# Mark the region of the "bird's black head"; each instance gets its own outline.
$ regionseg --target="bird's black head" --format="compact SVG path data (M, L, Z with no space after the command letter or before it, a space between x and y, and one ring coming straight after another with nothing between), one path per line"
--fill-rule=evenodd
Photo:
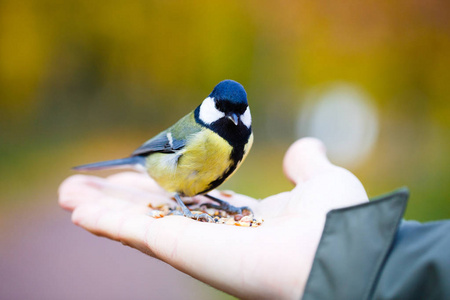
M247 138L251 132L251 117L247 99L247 93L241 84L232 80L225 80L217 84L211 93L195 111L197 121L205 126L209 127L223 137L231 142L229 139L243 139Z

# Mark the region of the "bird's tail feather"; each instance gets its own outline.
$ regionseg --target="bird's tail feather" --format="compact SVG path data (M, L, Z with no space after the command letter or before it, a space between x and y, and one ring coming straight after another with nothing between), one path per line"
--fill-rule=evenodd
M115 168L127 168L142 169L145 165L145 158L141 156L134 156L126 158L111 160L93 163L77 166L71 169L81 171L99 170Z

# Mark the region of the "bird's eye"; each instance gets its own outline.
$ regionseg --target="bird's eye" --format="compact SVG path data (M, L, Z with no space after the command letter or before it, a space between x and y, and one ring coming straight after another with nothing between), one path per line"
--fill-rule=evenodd
M216 102L216 107L219 111L227 113L226 112L232 111L232 108L229 101L223 100L221 100Z

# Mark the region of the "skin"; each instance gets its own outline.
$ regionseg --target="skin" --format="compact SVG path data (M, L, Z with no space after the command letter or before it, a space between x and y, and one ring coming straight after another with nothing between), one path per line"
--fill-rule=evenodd
M320 141L310 138L304 138L294 143L286 153L283 164L285 174L295 185L294 190L271 196L259 201L237 193L225 200L236 206L250 206L258 217L264 217L264 222L260 227L252 228L198 222L184 217L172 216L156 219L148 216L150 201L154 205L170 201L170 196L149 177L141 174L128 172L116 174L105 179L92 176L75 175L68 178L60 185L59 200L61 207L72 212L72 221L92 233L115 240L161 260L186 273L218 289L240 298L251 299L299 299L303 293L325 222L326 213L333 209L354 205L368 201L368 197L361 183L352 173L329 162L326 156L324 147ZM220 197L218 191L212 191L212 195Z

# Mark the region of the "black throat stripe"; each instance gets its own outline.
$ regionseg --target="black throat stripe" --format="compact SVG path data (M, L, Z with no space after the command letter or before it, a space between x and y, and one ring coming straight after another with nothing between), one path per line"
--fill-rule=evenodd
M210 183L207 189L199 194L203 194L219 186L235 171L240 161L243 159L245 147L249 140L251 133L251 127L247 128L241 121L238 125L234 125L231 121L226 118L222 118L208 125L203 122L199 117L199 106L195 111L195 119L197 123L215 132L230 144L233 148L230 155L231 164L229 168L220 176L215 180Z

